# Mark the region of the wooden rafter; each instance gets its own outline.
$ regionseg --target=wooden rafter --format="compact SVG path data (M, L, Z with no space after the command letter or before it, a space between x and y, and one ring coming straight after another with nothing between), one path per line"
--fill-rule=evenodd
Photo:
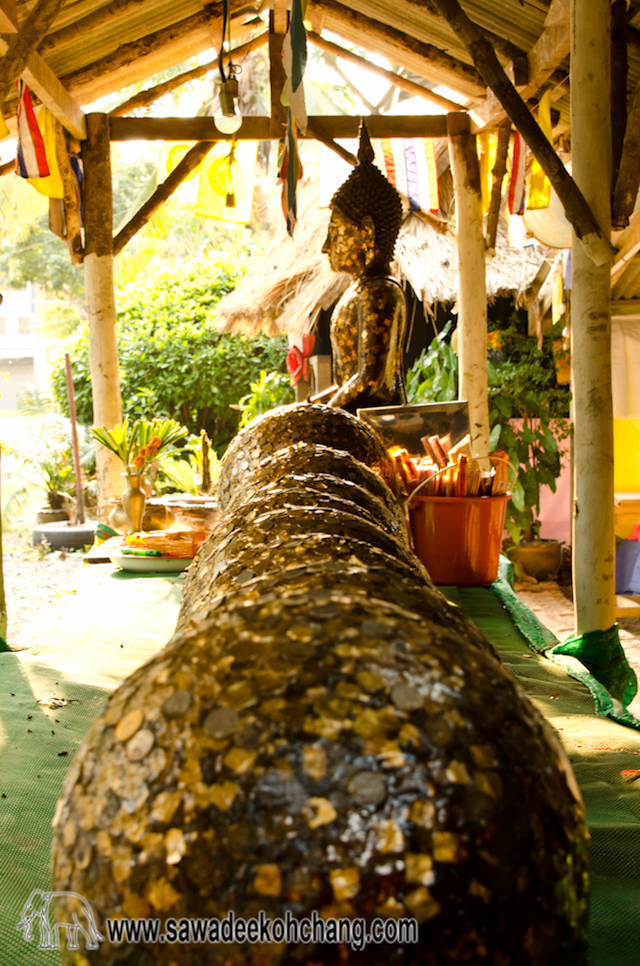
M618 173L614 190L612 216L612 227L617 228L623 228L629 223L629 219L634 209L640 183L640 83L635 89L629 110Z
M11 74L22 63L19 72L31 90L73 136L80 140L86 138L86 124L84 112L41 56L34 49L37 42L33 37L25 58L20 57L13 67L8 66L4 69ZM0 73L9 57L9 43L0 37L0 53L6 53L0 61ZM4 104L3 114L15 115L16 101ZM6 6L5 13L9 15L11 6ZM27 20L23 26L23 32L27 26ZM15 41L19 40L19 33ZM0 96L0 102L4 97ZM42 32L41 27L38 34Z
M376 75L381 77L403 90L407 91L415 96L419 96L438 106L442 107L449 111L456 111L460 110L460 105L440 95L409 79L368 61L348 50L323 38L311 30L307 35L309 40L320 49L334 56L352 63Z
M5 33L13 33L17 32L18 17L17 14L17 8L15 0L0 0L0 32Z
M428 79L447 84L465 96L475 100L484 96L485 86L475 67L457 59L434 45L417 40L399 30L364 15L334 0L313 0L313 8L324 15L327 28L337 32L347 40L360 44L366 35L367 48L374 53L379 53L402 66L417 72Z
M542 87L552 78L556 70L570 52L569 0L554 0L546 19L547 25L538 39L526 56L527 64L527 79L524 85L517 85L517 79L513 78L523 100L527 101L537 96ZM472 113L478 124L477 130L484 130L495 126L507 117L507 113L497 99L488 96L486 103Z
M206 74L217 66L217 58L197 67L177 75L162 83L134 95L111 111L110 116L123 116L136 109L153 103L166 94L188 82ZM240 58L268 43L268 32L264 31L248 42L232 49L230 53L236 58Z
M270 117L250 116L244 118L242 126L235 135L222 135L215 128L212 117L179 118L141 118L111 117L111 139L115 141L140 140L190 141L209 140L230 140L232 136L239 140L265 140L282 138L282 132L273 130ZM447 133L446 116L405 116L379 115L366 118L370 137L445 137ZM361 118L352 116L323 116L309 116L309 125L319 124L329 138L357 138ZM309 130L307 137L313 137Z
M89 101L109 93L116 89L146 78L158 72L212 47L210 30L218 34L222 12L222 0L217 0L206 6L203 10L172 25L120 46L110 54L83 67L62 75L60 79L67 89ZM248 31L237 16L232 22L232 37ZM5 117L15 114L16 100L5 103L3 110ZM243 8L243 0L231 0L232 16Z
M40 53L44 55L57 50L96 30L104 24L113 22L119 17L137 7L141 9L146 0L114 0L112 2L100 7L92 13L58 30L50 32L44 39L39 47Z
M434 0L437 7L466 46L485 82L494 92L512 122L520 132L556 191L563 206L566 216L589 256L599 266L611 260L616 251L601 231L595 218L583 195L533 117L522 98L507 76L490 44L465 14L457 0Z
M114 255L118 254L131 239L151 218L158 209L174 192L178 187L204 159L213 146L214 141L201 141L192 147L185 155L175 168L136 213L118 233L114 238L113 247Z
M44 37L63 4L63 0L38 0L19 30L10 39L3 57L0 61L0 103L4 102L9 91L21 75L27 63L28 57Z

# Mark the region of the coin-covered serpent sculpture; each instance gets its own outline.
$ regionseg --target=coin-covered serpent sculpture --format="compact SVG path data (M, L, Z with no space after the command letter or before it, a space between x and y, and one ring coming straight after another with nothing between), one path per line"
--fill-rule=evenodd
M100 949L63 952L66 964L289 966L448 966L454 964L552 966L585 962L586 866L584 810L573 776L555 734L503 667L479 631L437 591L407 545L401 511L384 479L386 454L374 434L349 414L326 407L300 404L261 417L237 436L223 461L220 480L221 520L188 573L177 632L163 651L129 677L110 699L82 743L66 779L56 813L53 858L54 890L78 893L91 903L104 936L106 918L223 919L229 910L247 920L258 915L363 919L413 917L418 923L418 941L354 947L327 943L101 943Z

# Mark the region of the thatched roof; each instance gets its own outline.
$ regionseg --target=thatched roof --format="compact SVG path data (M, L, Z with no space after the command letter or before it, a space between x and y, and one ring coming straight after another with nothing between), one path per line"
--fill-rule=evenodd
M321 308L329 308L349 284L348 276L331 272L327 256L321 252L330 215L329 209L318 209L316 204L308 207L302 216L293 242L282 231L260 258L254 261L249 272L232 293L222 299L216 308L216 327L222 331L249 334L286 332L295 337L310 331ZM404 220L396 247L396 277L407 280L425 305L456 301L458 280L456 240L452 234L439 232L416 214L411 214ZM495 255L487 260L487 294L490 300L501 294L522 294L533 280L546 256L546 249L536 243L523 249L510 248L505 222L500 222Z
M320 252L326 235L329 213L328 209L318 209L317 201L302 212L293 240L288 236L279 219L276 236L264 253L253 261L250 271L231 293L223 298L216 307L216 327L221 331L253 335L260 331L271 336L285 331L297 335L308 331L319 308L329 308L348 286L349 276L331 271L327 256Z
M457 300L458 278L458 262L455 236L439 233L415 215L411 215L405 220L398 238L395 255L401 277L407 280L420 300L426 305L450 302ZM547 249L535 242L521 249L510 247L506 222L502 218L499 223L494 256L486 258L486 279L487 297L491 300L500 295L513 293L517 297L524 293L535 277L546 256Z

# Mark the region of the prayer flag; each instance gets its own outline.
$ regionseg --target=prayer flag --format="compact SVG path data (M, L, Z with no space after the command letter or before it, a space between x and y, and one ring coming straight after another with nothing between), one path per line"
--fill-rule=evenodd
M508 198L508 209L511 214L522 215L524 211L525 191L525 161L526 145L524 139L517 131L514 138L513 151L511 159L511 171Z
M197 196L196 215L234 223L250 223L251 217L254 177L258 145L258 141L247 141L235 142L219 141L201 162Z
M305 134L307 127L307 115L303 81L307 58L307 38L303 19L306 6L306 0L292 0L289 28L284 41L282 55L286 77L285 84L286 100L294 116L299 129Z
M390 183L403 195L408 199L410 211L438 211L440 207L435 152L432 139L422 138L404 138L402 139L381 139L381 144L383 160L382 169Z
M489 209L492 190L492 174L495 164L497 149L497 136L484 131L478 138L480 176L483 211L486 215Z
M57 158L56 139L56 118L44 105L39 112L37 123L44 143L46 162L49 172L49 176L28 177L28 181L40 193L51 198L62 199L64 195L64 189Z
M198 166L181 182L171 196L164 203L168 210L177 213L184 211L185 207L192 208L197 205L199 193L199 176L202 166ZM174 170L190 149L194 146L195 142L164 142L159 158L156 179L156 185L163 183L167 176Z
M292 238L297 220L297 201L296 196L298 180L302 179L303 171L298 152L296 122L291 110L289 108L288 115L286 138L284 144L279 172L279 177L282 184L282 208L286 220L288 233Z
M529 183L529 189L527 201L527 210L549 208L551 187L549 181L537 160L533 158ZM551 109L551 91L547 90L540 100L538 111L538 123L547 140L552 144Z
M45 146L35 114L27 86L21 78L18 82L18 109L17 113L18 131L18 148L16 160L16 174L24 178L41 178L48 177L50 173L47 163Z

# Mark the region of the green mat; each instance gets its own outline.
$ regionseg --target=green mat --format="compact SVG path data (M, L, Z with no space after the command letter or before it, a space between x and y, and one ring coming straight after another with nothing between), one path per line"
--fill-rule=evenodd
M182 586L179 576L135 576L113 571L111 565L91 565L82 569L75 592L62 594L49 614L30 628L29 638L36 643L26 651L0 653L0 796L0 838L0 966L60 966L59 952L38 950L36 938L27 944L16 928L24 904L33 889L50 890L49 860L52 837L51 822L64 777L77 747L113 689L166 643L176 622Z
M589 966L636 966L640 960L640 781L634 785L627 784L620 772L640 770L640 733L595 713L593 694L584 682L570 678L562 666L532 651L528 641L515 624L494 586L490 588L441 588L480 628L497 649L506 667L522 684L530 698L556 730L569 757L585 803L590 834L591 900ZM533 614L520 602L521 606L539 631L541 626ZM544 628L549 644L556 639Z
M60 966L59 953L40 951L15 929L23 906L32 888L49 889L50 824L65 772L77 746L107 696L119 682L166 643L176 622L181 586L181 578L161 576L146 578L113 574L109 565L93 565L82 570L76 594L65 594L31 635L35 645L26 652L0 654L0 795L0 845L0 966ZM570 758L585 800L591 837L592 898L590 966L635 966L640 958L640 788L625 782L620 772L640 769L640 733L595 713L594 700L587 684L569 677L565 668L533 652L494 589L444 589L453 603L461 607L495 645L508 668L557 731ZM524 612L551 644L556 640L525 607Z

